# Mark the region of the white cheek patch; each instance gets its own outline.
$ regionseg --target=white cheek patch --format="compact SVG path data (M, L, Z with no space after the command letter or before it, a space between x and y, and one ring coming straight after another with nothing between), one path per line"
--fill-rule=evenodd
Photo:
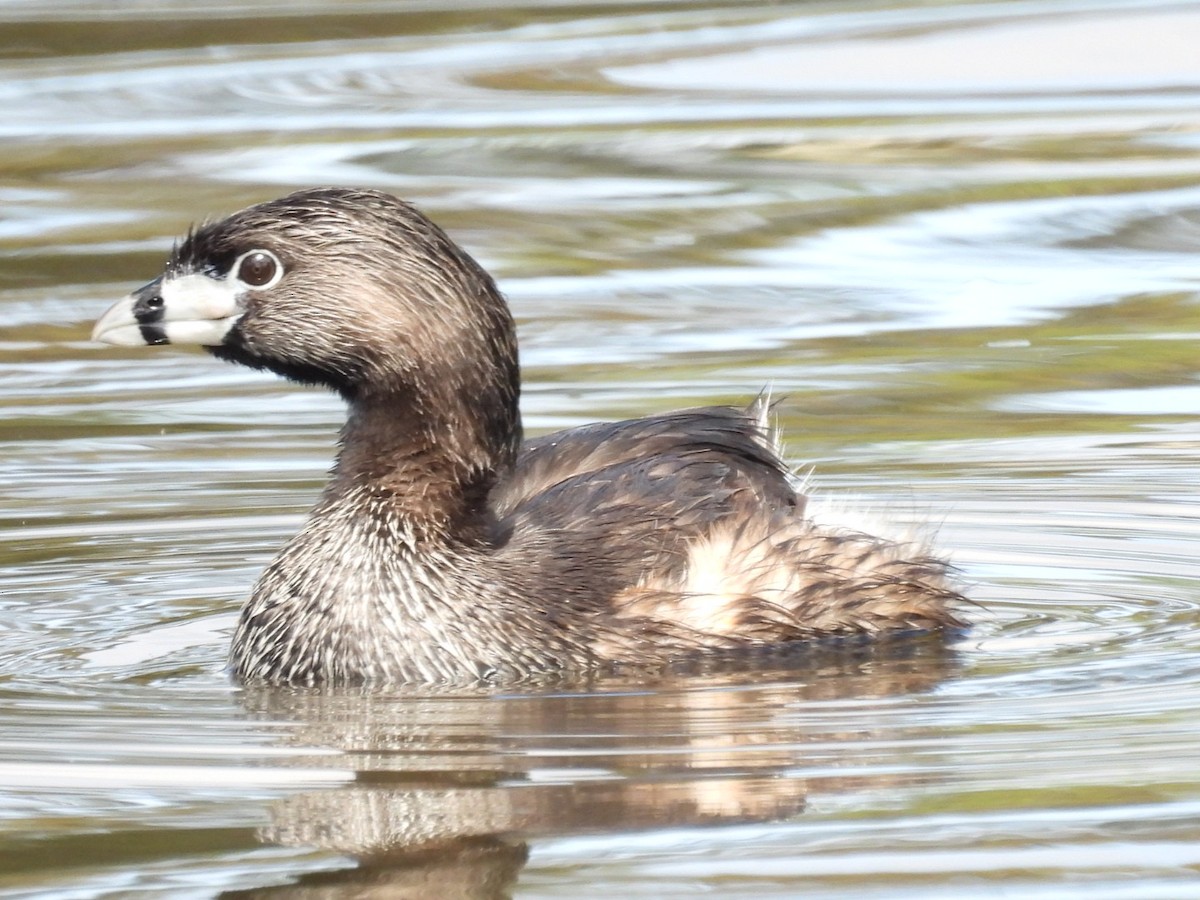
M237 316L223 319L209 320L165 321L160 326L165 334L168 343L172 344L214 346L220 345L237 320Z
M238 296L242 287L230 279L215 279L200 273L191 273L186 275L164 280L160 289L164 304L164 323L192 321L223 320L239 315Z

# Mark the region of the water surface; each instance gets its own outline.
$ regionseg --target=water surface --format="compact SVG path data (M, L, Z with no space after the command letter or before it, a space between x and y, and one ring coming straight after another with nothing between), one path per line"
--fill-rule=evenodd
M36 897L956 897L1200 897L1200 675L1195 552L1200 455L1196 249L1200 246L1199 5L1137 2L821 3L544 2L499 9L483 4L272 3L111 5L28 0L0 9L0 441L0 893ZM192 222L315 183L385 187L419 203L499 276L520 320L529 431L776 392L790 459L815 471L827 513L935 526L980 606L966 637L844 654L800 654L789 667L509 691L241 691L221 671L235 612L261 567L296 528L324 478L342 411L337 400L183 350L128 351L88 344L89 323L112 301L156 274L174 238Z

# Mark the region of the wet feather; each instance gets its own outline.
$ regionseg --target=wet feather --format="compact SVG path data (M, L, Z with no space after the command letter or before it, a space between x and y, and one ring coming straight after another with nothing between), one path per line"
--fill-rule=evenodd
M263 572L239 620L230 655L232 672L242 680L293 683L503 681L610 666L665 666L709 652L760 651L792 642L958 628L962 603L948 564L921 541L893 541L820 525L808 518L801 483L785 464L765 395L745 408L709 407L566 430L523 442L518 407L519 373L512 315L491 278L441 230L410 205L381 192L318 188L266 203L194 229L172 254L162 279L201 272L227 284L233 259L256 248L275 254L286 271L275 285L239 294L237 321L211 353L230 361L328 387L345 397L350 409L331 479L302 529Z

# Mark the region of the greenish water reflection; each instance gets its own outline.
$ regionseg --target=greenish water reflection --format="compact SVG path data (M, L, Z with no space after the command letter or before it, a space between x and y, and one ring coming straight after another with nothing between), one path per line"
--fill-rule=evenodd
M65 5L39 0L0 8L0 492L0 891L30 897L207 896L751 897L1192 896L1200 817L1195 488L1200 470L1195 251L1200 245L1198 81L1177 58L1200 19L1192 4L938 3L649 3L433 4ZM813 466L822 511L936 526L981 606L961 640L792 659L788 667L682 673L651 682L557 685L511 693L242 693L222 673L229 629L246 590L320 490L343 411L336 400L183 351L137 354L87 344L91 321L118 296L149 279L188 223L318 182L380 186L417 201L498 274L520 321L528 431L754 396L769 386L796 465ZM802 66L821 53L866 80L851 89ZM877 61L923 47L939 50L880 76ZM1028 80L1056 58L1072 63L1062 77ZM1082 53L1119 31L1123 53ZM1053 59L1029 50L1054 37Z

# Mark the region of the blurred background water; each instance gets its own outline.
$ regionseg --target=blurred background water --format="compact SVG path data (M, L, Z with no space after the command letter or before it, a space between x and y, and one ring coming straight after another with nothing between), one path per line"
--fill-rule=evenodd
M61 898L182 897L1162 897L1200 896L1200 681L1196 486L1200 478L1197 280L1200 275L1200 3L1084 0L1009 2L527 2L125 2L11 0L0 8L0 698L0 895ZM242 692L221 671L231 624L258 571L296 527L326 473L342 411L338 400L183 350L126 351L87 343L90 322L112 301L156 275L173 239L193 222L316 183L379 186L417 202L499 276L520 321L529 432L681 406L744 399L772 385L795 464L814 467L822 496L904 523L932 521L982 606L961 641L809 659L787 671L704 674L546 692Z

